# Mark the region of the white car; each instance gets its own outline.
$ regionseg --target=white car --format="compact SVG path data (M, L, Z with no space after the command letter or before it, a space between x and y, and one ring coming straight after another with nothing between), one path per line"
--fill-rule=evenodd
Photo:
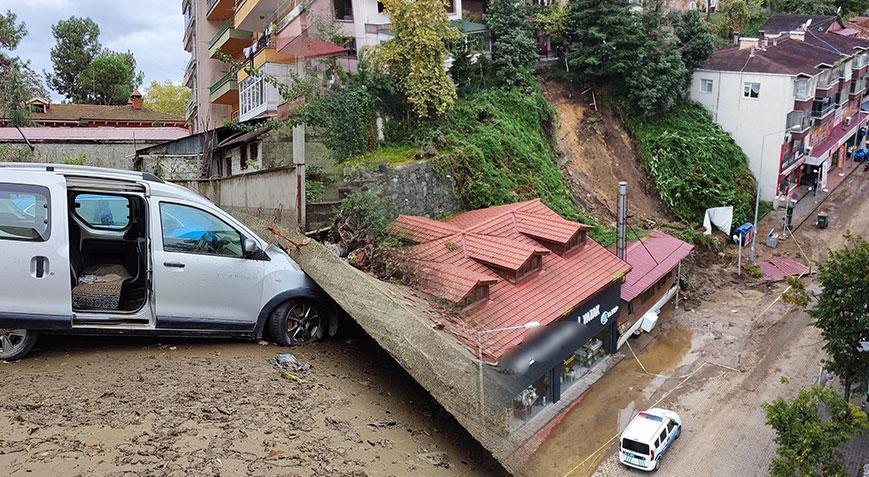
M646 471L653 471L658 469L663 455L680 435L682 428L680 417L675 412L658 408L652 408L636 415L622 433L620 440L619 458L620 462L627 466Z
M97 334L102 335L240 337L260 340L266 334L283 345L313 341L336 334L338 325L337 307L282 249L263 240L237 220L200 195L146 173L76 166L0 163L0 299L0 360L19 360L32 349L39 333Z

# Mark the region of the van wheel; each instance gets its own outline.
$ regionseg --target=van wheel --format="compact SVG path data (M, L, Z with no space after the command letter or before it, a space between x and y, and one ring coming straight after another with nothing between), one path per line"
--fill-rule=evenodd
M308 299L292 299L278 306L270 317L270 330L272 338L280 344L286 346L309 343L321 340L326 336L329 320L321 308L315 301Z
M37 335L34 331L22 329L0 329L0 361L15 361L23 358L30 352L36 343L37 339Z
M655 464L654 469L653 467L652 472L657 472L659 469L660 463L660 459L656 461Z

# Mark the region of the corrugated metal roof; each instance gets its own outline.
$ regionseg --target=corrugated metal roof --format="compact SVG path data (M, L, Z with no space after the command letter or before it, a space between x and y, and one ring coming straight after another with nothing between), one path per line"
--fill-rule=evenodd
M793 259L786 257L777 257L759 262L758 264L764 276L764 280L769 281L782 281L787 276L792 276L801 275L809 272L809 268Z
M625 260L633 269L627 274L621 290L621 298L626 301L631 301L644 292L651 286L676 267L681 260L688 256L693 249L693 246L677 238L661 232L655 232L651 236L642 239L642 244L638 241L630 242L626 248Z
M0 142L23 142L22 133L30 142L54 142L77 141L110 142L160 142L174 140L190 135L190 131L186 128L176 127L95 127L91 128L79 127L24 127L20 132L15 128L0 128Z
M566 315L620 279L631 267L589 238L584 245L564 256L549 252L541 243L519 230L516 215L535 215L552 222L565 220L538 200L529 201L499 206L463 213L446 222L462 232L406 248L407 254L422 263L442 265L494 278L494 271L479 260L485 252L489 258L496 251L504 255L486 260L500 260L495 265L501 267L517 267L533 254L542 255L542 269L514 283L504 279L490 285L489 301L464 312L465 324L474 329L481 330L522 325L530 321L539 321L544 327ZM510 349L522 343L526 330L485 335L484 352L489 358L497 360ZM455 280L443 274L443 280ZM583 224L573 223L575 227L581 228ZM437 276L437 267L430 267ZM530 220L522 227L530 227Z

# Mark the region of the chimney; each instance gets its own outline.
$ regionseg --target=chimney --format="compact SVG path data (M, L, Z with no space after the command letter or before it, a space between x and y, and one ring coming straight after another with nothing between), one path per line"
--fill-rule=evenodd
M800 41L804 41L805 39L805 32L806 31L803 30L799 31L793 31L789 32L789 38L793 40Z
M739 37L739 49L741 50L750 48L755 49L759 46L759 39L750 37Z
M132 105L132 108L136 110L143 110L143 98L142 94L138 91L139 90L135 88L131 96L128 104Z
M626 226L627 204L627 182L621 181L618 184L618 207L617 230L617 255L621 260L625 260L626 252Z

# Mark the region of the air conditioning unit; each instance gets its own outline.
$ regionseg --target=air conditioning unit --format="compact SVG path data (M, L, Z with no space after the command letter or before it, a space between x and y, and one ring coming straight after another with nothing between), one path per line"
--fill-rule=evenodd
M849 116L845 118L844 123L845 126L850 126L852 122L852 118L853 117Z
M810 155L812 151L812 147L810 146L806 146L804 150L805 155Z
M784 143L787 144L791 142L792 138L792 137L791 133L786 133L784 140Z

